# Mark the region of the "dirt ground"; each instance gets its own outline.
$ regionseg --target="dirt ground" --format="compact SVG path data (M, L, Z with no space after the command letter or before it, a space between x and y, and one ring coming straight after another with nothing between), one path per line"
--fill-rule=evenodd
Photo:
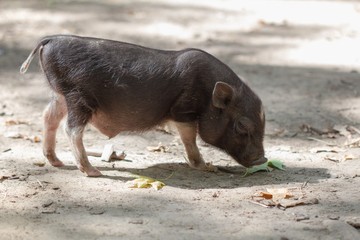
M360 5L359 1L192 1L188 0L168 1L122 1L118 0L90 1L30 0L24 1L0 0L0 239L268 239L360 239L360 142ZM201 48L216 56L244 78L261 98L265 106L267 122L265 141L266 157L281 160L286 166L285 171L259 172L243 178L245 170L223 153L198 140L204 158L215 165L229 168L235 173L211 173L192 170L185 164L183 147L176 133L170 134L155 130L144 134L124 134L109 140L91 127L85 133L86 148L102 149L105 144L112 143L117 149L127 151L126 160L112 163L103 162L98 158L90 157L91 162L103 172L104 178L87 178L76 168L65 135L59 130L57 152L67 166L58 170L46 163L41 151L42 111L51 97L44 78L35 60L26 75L19 75L19 67L41 36L59 33L74 34L114 39L164 49ZM310 204L291 207L268 207L268 201L253 197L268 189L286 188L290 193L301 192L294 202L313 200ZM135 178L135 175L142 175L162 180L166 185L162 190L129 188L126 182ZM165 152L150 152L146 147L160 144L169 149Z

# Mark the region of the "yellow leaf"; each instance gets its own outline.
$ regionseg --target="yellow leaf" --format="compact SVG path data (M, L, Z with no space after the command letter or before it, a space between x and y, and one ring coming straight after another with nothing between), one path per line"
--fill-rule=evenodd
M151 184L154 189L159 190L164 186L166 185L164 183L159 181L154 181L156 182L152 182Z
M356 157L354 155L350 154L346 154L344 157L344 161L348 160L352 160Z
M139 177L131 181L128 181L129 188L148 188L153 187L154 189L159 190L165 185L163 182L155 180L155 179L148 177L143 176L139 176Z

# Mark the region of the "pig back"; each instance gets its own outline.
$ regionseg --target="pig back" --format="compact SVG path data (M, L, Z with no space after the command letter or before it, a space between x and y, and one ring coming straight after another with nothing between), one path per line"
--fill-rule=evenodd
M41 63L50 85L53 90L66 97L68 108L75 104L82 105L95 113L99 110L104 115L116 120L114 124L122 122L124 130L139 130L149 128L170 117L169 113L171 106L182 93L182 83L175 65L177 53L172 51L164 51L146 48L135 45L106 40L72 37L59 37L51 41L42 49L41 58Z

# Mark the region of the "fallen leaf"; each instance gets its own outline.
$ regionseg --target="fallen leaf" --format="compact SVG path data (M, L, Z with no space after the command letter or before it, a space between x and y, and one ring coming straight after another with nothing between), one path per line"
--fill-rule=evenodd
M306 198L301 188L291 188L292 190L289 188L274 188L272 189L266 189L266 191L262 191L257 193L252 196L253 202L261 206L273 207L276 206L283 208L296 207L294 206L303 205L317 204L319 203L318 199L314 198Z
M37 136L29 136L22 134L18 132L8 132L4 134L4 137L9 138L15 139L19 139L30 140L32 142L37 143L41 142L41 138Z
M23 135L23 139L25 140L29 140L34 143L38 143L41 142L41 138L37 136L27 136Z
M128 187L131 188L148 188L152 187L157 190L159 190L166 185L162 182L149 177L141 176L139 176L139 177L133 180L127 182Z
M273 168L279 169L280 170L284 170L284 166L282 162L279 160L273 159L268 161L268 166L272 167Z
M252 174L256 172L262 171L266 171L269 172L273 170L274 169L284 170L284 166L282 162L279 160L278 160L272 159L274 160L269 160L266 162L260 165L252 166L254 167L247 168L245 174L242 176L247 176Z
M159 190L165 185L164 183L159 181L154 181L156 182L152 182L151 185L154 189Z
M244 176L247 176L252 174L256 172L263 171L271 171L269 167L268 166L268 162L265 162L265 163L248 168L247 168L245 173Z
M159 142L158 146L154 147L155 146L148 146L147 149L148 151L153 152L160 152L164 153L169 152L170 148L165 146L160 143Z
M356 158L354 155L350 154L346 154L346 156L345 154L343 159L344 161L348 160L352 160Z
M285 208L293 207L303 205L309 205L318 204L319 202L320 201L316 198L312 198L308 199L302 199L298 200L290 199L281 199L278 204Z
M38 162L34 162L33 165L40 167L44 167L45 166L45 162L41 161L36 161Z
M271 189L267 189L267 192L264 192L268 195L272 195L272 197L271 199L276 203L280 201L278 200L289 198L293 196L289 191L287 188L273 188Z
M271 193L265 192L260 192L260 196L266 199L272 199L273 195Z
M6 121L5 122L5 126L10 126L24 124L28 125L29 123L25 121L15 120L8 120Z

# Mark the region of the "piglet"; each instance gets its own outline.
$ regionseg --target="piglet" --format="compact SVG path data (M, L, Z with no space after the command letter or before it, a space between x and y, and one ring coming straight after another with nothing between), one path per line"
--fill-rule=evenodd
M69 35L56 35L42 38L21 67L20 72L25 73L35 54L39 52L40 64L54 96L44 111L44 134L43 153L53 166L60 167L64 165L57 157L55 151L57 129L61 120L67 115L65 130L70 142L77 166L83 172L92 177L100 176L101 172L90 164L83 143L83 134L85 126L90 123L103 134L111 138L124 131L141 132L149 130L168 121L174 121L186 150L189 166L201 170L216 171L216 167L205 163L196 144L197 133L206 142L224 151L245 167L265 163L263 142L265 123L265 117L261 100L228 66L207 52L197 49L186 49L178 51L169 51L154 49L132 44L110 40Z

